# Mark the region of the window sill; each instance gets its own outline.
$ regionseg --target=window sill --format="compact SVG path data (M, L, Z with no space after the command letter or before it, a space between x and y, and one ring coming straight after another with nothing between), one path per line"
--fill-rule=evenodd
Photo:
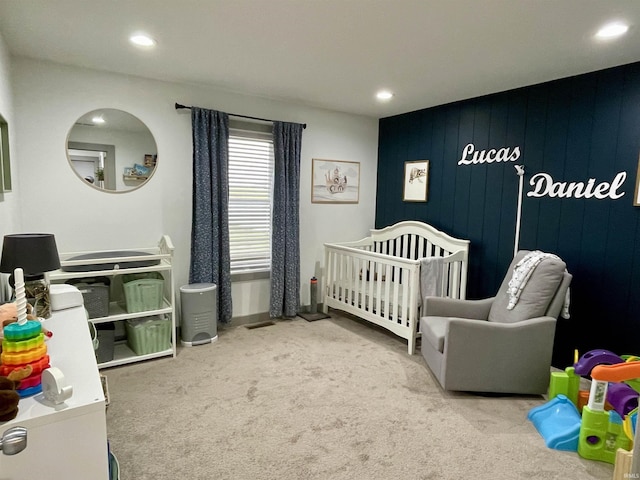
M270 277L270 271L259 271L257 272L249 272L231 273L231 279L232 283L235 282L242 282L247 281L269 279Z

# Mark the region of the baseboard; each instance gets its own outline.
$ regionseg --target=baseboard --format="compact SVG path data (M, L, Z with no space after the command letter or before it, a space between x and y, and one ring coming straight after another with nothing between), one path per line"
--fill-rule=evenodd
M218 322L218 328L221 329L232 327L239 326L267 321L271 320L270 316L268 312L260 312L262 313L253 314L245 316L235 317L232 318L230 323L226 325ZM309 313L310 309L310 305L305 305L300 307L300 313ZM322 312L323 304L318 304L317 309L318 312Z
M302 307L301 305L299 312L302 313L309 313L310 311L310 305L303 305ZM323 304L322 303L318 303L317 306L317 312L322 312L323 308Z

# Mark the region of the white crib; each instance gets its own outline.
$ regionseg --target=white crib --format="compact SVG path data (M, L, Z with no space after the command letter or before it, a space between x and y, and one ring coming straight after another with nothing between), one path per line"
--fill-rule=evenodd
M358 241L341 243L325 243L325 252L323 309L326 314L329 307L347 312L383 327L397 335L408 340L408 354L414 354L419 322L421 300L420 287L420 270L423 259L427 257L440 257L442 271L438 272L441 283L439 290L445 297L465 299L468 262L469 240L453 238L429 225L418 221L404 221L381 229L371 229L371 236Z

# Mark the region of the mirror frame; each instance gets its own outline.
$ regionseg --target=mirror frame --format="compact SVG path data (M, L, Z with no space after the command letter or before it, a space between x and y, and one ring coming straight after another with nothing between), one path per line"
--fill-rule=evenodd
M102 192L113 194L120 194L132 192L138 190L149 182L157 170L157 142L153 134L145 122L130 112L117 108L104 107L93 109L79 116L68 131L65 143L65 151L68 164L76 177L89 187ZM69 150L77 149L82 150L107 152L108 155L115 159L115 153L117 145L113 145L70 140L71 134L73 130L77 125L79 120L90 114L108 110L115 110L119 112L124 113L135 119L146 128L155 145L155 163L153 168L147 178L142 181L138 180L139 184L123 190L112 189L101 187L89 182L77 171L72 162ZM118 172L114 163L113 172L114 183L118 175L125 176L123 172ZM145 161L141 158L140 163Z

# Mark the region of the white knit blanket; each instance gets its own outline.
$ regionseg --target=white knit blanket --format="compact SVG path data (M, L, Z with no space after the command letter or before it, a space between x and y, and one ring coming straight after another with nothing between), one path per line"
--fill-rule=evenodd
M520 296L537 265L545 259L550 258L561 261L561 259L556 255L535 250L524 256L515 266L511 280L509 281L507 293L509 297L508 310L512 310L516 305ZM570 318L569 311L570 296L569 289L567 289L562 313L562 317L567 319Z

